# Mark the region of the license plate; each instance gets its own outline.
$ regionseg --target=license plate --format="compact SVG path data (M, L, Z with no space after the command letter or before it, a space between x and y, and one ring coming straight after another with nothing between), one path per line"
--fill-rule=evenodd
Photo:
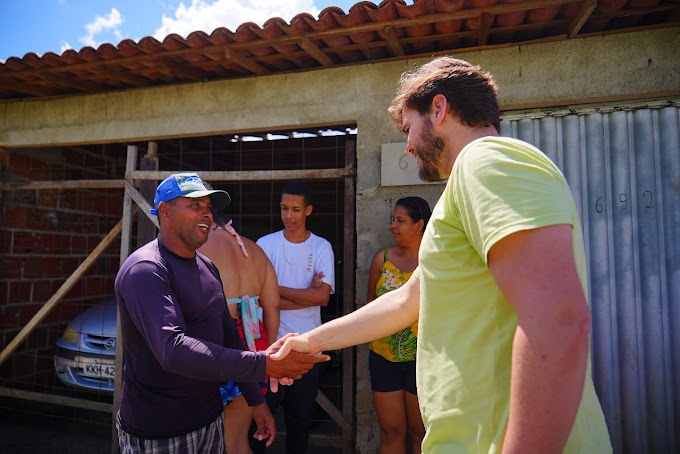
M115 363L110 360L105 360L90 358L80 358L79 362L80 366L83 370L83 375L91 377L106 378L114 379L115 375Z

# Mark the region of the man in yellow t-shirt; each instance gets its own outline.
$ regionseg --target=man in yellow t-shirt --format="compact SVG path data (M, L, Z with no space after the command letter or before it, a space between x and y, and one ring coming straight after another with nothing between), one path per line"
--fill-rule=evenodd
M418 320L417 380L421 410L427 431L423 444L424 453L560 453L607 453L612 451L604 417L591 380L589 346L590 315L584 247L581 228L571 192L560 170L539 150L522 141L499 136L500 118L493 76L462 60L442 56L401 77L398 93L389 109L394 122L407 136L407 152L416 158L422 180L449 180L422 238L418 267L411 279L403 286L355 312L298 337L289 338L273 359L285 356L290 349L309 352L346 347L392 334Z

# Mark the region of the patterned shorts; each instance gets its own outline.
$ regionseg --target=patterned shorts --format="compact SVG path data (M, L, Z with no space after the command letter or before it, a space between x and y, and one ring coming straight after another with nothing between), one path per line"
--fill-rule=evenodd
M224 435L224 417L222 412L215 421L206 426L186 434L172 438L148 440L139 438L124 431L117 421L116 425L120 450L120 454L188 454L192 453L213 454L224 454L226 450Z

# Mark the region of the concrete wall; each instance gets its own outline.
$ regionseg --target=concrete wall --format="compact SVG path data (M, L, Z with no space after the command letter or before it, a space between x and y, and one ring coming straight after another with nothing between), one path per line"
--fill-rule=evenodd
M403 136L391 123L386 112L400 74L425 61L404 60L390 63L360 65L300 73L85 96L49 101L0 103L0 147L20 147L80 143L120 142L168 137L329 125L356 122L358 127L357 230L357 300L365 300L369 261L374 251L391 241L387 225L393 201L405 195L421 195L433 205L442 189L440 185L399 186L386 188L380 186L380 156L382 143L403 142ZM500 101L504 108L588 103L598 100L654 97L659 93L678 93L680 89L680 27L466 53L458 55L493 73L500 87ZM373 414L366 362L366 348L360 348L357 393L357 446L359 452L373 452L379 444L379 431Z

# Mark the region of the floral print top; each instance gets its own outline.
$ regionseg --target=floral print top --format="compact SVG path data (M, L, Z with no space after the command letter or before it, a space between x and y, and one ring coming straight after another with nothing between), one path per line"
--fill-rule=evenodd
M372 341L369 345L369 349L386 359L393 362L399 362L414 361L416 357L417 333L418 321L411 326L397 333L378 340ZM406 273L397 268L389 260L387 256L387 247L384 253L384 261L376 287L376 294L378 297L384 294L400 287L408 281L413 272Z

